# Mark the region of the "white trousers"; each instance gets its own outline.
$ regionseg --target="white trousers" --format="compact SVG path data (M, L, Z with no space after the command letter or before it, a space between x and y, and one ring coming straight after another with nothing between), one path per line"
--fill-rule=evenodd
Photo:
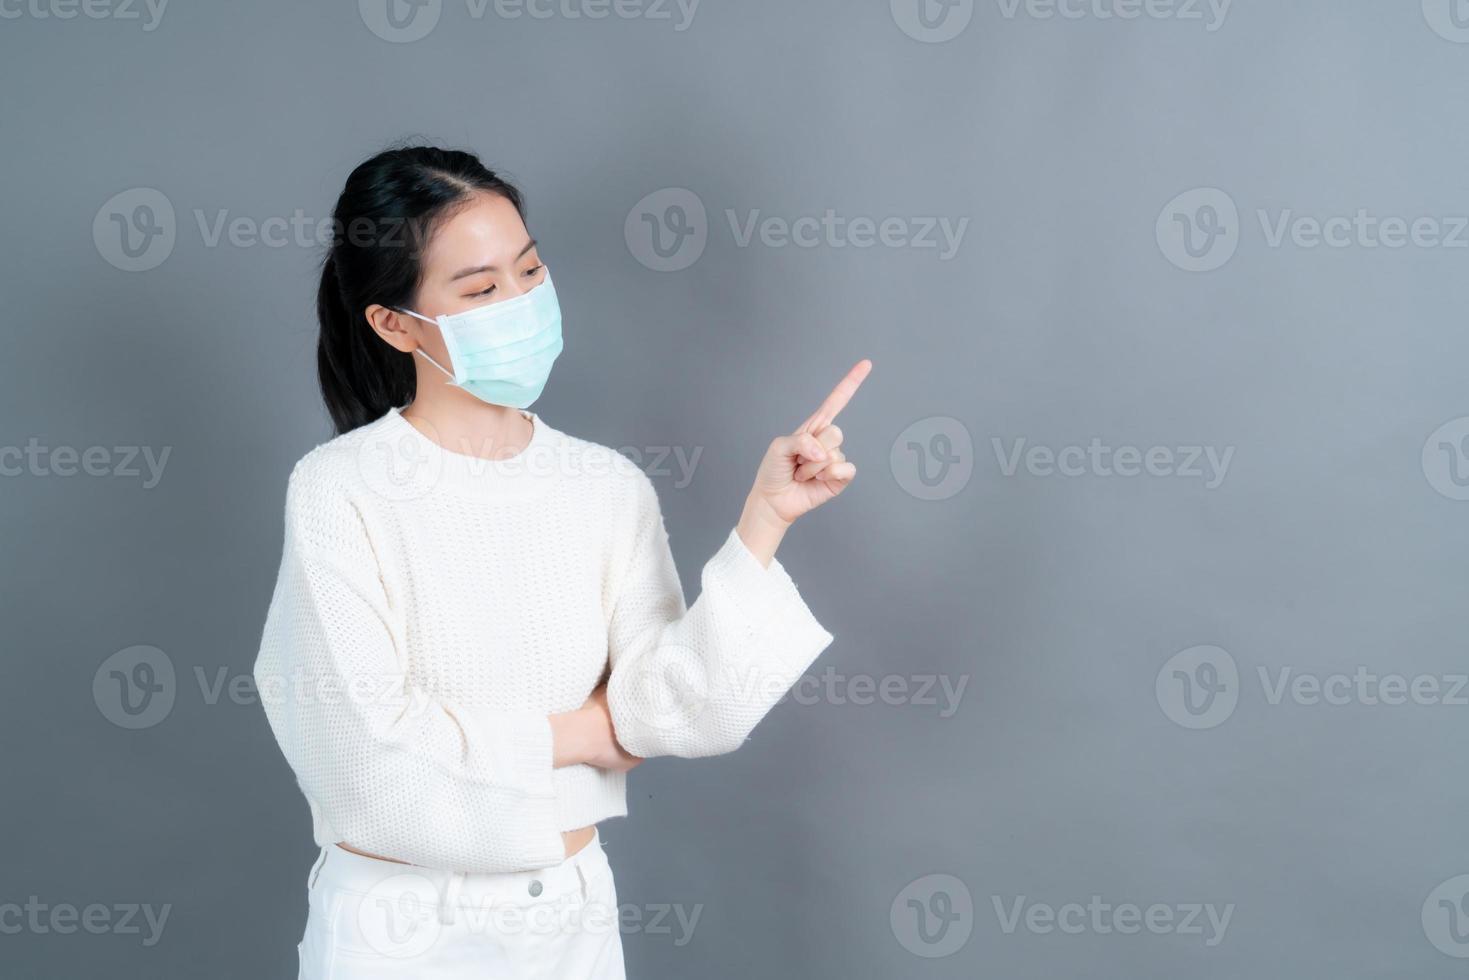
M614 881L599 835L583 849L556 866L534 871L497 874L448 872L368 858L332 845L322 849L308 877L309 914L299 953L299 980L442 980L512 978L519 980L625 980Z

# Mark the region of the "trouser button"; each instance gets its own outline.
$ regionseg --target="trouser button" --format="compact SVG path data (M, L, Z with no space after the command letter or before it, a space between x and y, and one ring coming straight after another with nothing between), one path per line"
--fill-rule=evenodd
M542 882L538 880L532 880L528 887L529 894L533 897L537 897L541 895L543 890Z

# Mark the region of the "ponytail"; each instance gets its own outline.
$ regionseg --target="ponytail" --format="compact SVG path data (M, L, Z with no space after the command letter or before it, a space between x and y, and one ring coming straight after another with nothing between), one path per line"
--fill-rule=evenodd
M524 205L519 190L467 152L420 146L385 151L358 166L349 177L334 211L334 240L323 264L316 305L320 328L316 368L322 396L338 435L375 421L392 408L405 406L415 395L416 372L410 356L382 341L366 320L365 311L374 304L395 308L411 305L420 283L422 254L435 225L454 206L477 192L495 193L508 199L524 219Z
M317 374L323 398L338 435L375 421L391 408L405 406L415 394L415 375L410 355L394 349L375 334L361 315L352 316L338 281L335 258L329 254L324 264L317 300L317 314L320 326L317 354Z

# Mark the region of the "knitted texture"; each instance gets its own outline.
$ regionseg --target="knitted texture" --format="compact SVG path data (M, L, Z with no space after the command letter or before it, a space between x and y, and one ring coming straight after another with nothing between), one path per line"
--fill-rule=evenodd
M615 450L561 433L529 410L533 438L516 457L495 461L445 449L392 409L377 421L318 446L293 467L287 490L283 555L254 670L267 718L309 804L318 846L339 842L421 866L472 872L518 871L551 866L565 858L560 833L627 814L625 775L583 765L553 769L550 715L579 707L604 678L617 739L633 755L700 757L733 751L834 638L815 619L779 561L762 567L733 529L703 569L698 600L686 607L654 485L644 472Z

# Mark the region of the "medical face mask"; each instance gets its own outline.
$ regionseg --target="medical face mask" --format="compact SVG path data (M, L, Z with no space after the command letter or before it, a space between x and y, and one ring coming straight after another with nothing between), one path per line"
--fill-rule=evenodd
M406 309L400 311L438 326L451 361L452 372L421 350L417 352L451 379L453 383L486 402L525 409L539 397L547 381L554 361L563 349L559 303L548 271L543 282L519 297L432 319Z

